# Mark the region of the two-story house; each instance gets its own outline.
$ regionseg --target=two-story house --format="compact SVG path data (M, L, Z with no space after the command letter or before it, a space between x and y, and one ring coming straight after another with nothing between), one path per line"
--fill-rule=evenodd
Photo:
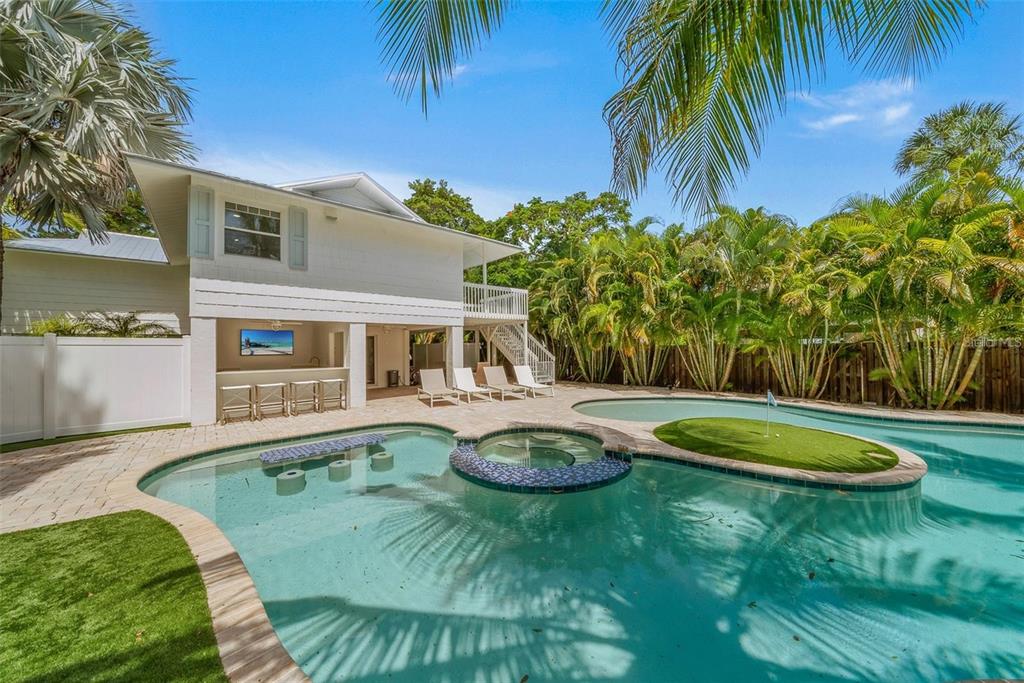
M399 384L409 384L418 364L454 368L473 364L464 354L482 348L485 357L497 349L510 361L532 365L538 378L554 380L553 358L527 331L527 291L486 285L486 264L519 252L519 247L425 222L367 175L359 173L272 186L178 164L132 155L128 160L159 238L111 234L109 242L92 244L88 239L22 239L9 243L4 271L3 333L21 333L35 320L63 313L134 311L190 336L188 372L191 423L208 424L218 419L218 386L229 383L341 376L348 380L349 406L363 406L369 388L385 386L390 371L398 371ZM413 339L423 331L443 331L446 342L440 354L417 354ZM464 283L464 270L483 266L485 284ZM259 341L268 331L287 333L280 349ZM463 345L465 332L476 330L483 343Z

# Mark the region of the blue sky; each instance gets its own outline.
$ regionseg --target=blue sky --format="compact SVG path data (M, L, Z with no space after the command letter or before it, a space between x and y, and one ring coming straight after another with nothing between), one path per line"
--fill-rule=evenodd
M581 189L593 193L609 188L611 143L600 110L617 86L614 52L601 26L596 2L520 3L498 35L459 69L457 79L424 119L417 101L406 103L395 96L379 61L372 7L367 3L142 2L134 4L138 20L192 82L195 120L191 127L201 166L259 181L280 182L358 170L367 171L400 197L408 196L407 181L419 177L446 178L459 191L472 197L479 213L491 219L530 197L558 198ZM878 79L833 59L825 81L792 98L785 115L769 129L763 151L729 200L741 206L764 206L807 222L829 211L840 198L852 192L882 193L899 185L890 167L900 142L924 115L964 99L1004 101L1013 112L1024 112L1024 2L992 0L938 68L916 83ZM634 204L634 213L672 222L688 218L673 204L671 192L656 175L647 191Z

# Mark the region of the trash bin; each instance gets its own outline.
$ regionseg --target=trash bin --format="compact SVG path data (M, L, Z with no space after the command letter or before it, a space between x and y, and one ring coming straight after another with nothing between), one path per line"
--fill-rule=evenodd
M399 386L399 370L387 370L387 387L395 387Z

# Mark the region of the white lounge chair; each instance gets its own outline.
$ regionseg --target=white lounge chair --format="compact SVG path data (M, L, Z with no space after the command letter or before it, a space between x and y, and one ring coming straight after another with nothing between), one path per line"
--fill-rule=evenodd
M503 402L506 395L527 399L527 392L526 388L514 385L509 382L507 376L503 367L497 366L485 366L483 370L486 386L500 392L500 397Z
M475 382L471 368L456 368L454 371L454 390L460 394L466 394L467 402L471 404L473 396L484 397L493 401L493 389L478 386Z
M552 385L543 384L536 382L529 366L524 365L520 366L514 366L514 372L516 376L515 384L531 392L535 398L538 391L548 391L550 396L554 397L554 390Z
M451 400L457 405L458 403L458 393L447 386L443 369L424 369L420 371L420 383L417 394L418 398L428 397L430 402L430 407L434 407L434 399L441 398Z

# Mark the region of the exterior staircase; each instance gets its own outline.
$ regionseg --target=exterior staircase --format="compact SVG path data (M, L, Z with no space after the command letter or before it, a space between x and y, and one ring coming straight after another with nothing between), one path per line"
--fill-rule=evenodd
M556 380L555 359L552 353L545 347L543 343L525 330L523 324L506 324L495 327L492 331L489 339L508 360L514 365L529 365L537 382L553 384Z

